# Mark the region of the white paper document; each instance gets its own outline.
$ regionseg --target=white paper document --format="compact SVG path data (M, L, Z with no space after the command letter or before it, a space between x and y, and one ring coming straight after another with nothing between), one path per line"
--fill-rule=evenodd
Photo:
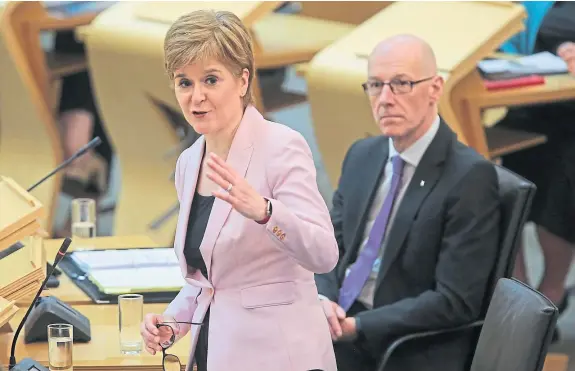
M131 292L162 291L179 291L185 283L180 270L178 267L169 266L167 267L150 267L127 269L100 269L92 270L88 276L90 280L100 288L100 290L108 294L127 293Z
M178 262L173 248L151 248L149 249L129 249L107 250L79 251L75 251L71 256L74 261L84 269L88 271L99 269L115 269L122 268L127 269L132 268L178 266Z
M137 248L133 249L99 250L74 251L70 256L86 275L86 278L96 285L103 292L107 294L117 294L135 292L156 292L179 291L185 283L178 261L173 248Z
M504 60L500 59L479 61L478 66L481 71L487 74L505 73L530 74L554 74L565 73L568 71L567 64L559 57L549 52L542 52L512 60Z

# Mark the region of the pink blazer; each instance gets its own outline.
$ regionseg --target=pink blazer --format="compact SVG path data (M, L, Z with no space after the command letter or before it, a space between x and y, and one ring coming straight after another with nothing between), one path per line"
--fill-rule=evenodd
M230 204L216 198L209 219L200 249L208 271L207 279L199 271L187 266L183 252L189 213L205 145L203 136L180 155L176 167L176 186L180 207L174 246L186 284L164 313L180 321L201 322L210 305L208 371L246 370L303 371L316 369L333 371L337 369L328 324L320 304L313 273L326 273L334 268L338 259L338 249L327 207L318 190L314 163L309 146L299 133L283 125L267 121L253 106L248 106L232 143L227 161L240 174L263 196L272 200L273 215L266 225L260 225L233 210ZM199 332L199 326L191 326L191 343L190 366ZM190 330L190 326L180 326L182 337Z

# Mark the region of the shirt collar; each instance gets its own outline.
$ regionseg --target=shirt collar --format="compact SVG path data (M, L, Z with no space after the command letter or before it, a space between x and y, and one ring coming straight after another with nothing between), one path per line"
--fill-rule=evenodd
M418 165L425 152L435 136L439 128L440 122L439 116L436 116L436 118L431 126L423 136L421 137L409 147L404 150L399 156L407 163L415 167ZM390 161L398 153L393 144L393 142L390 138L389 143L389 157Z

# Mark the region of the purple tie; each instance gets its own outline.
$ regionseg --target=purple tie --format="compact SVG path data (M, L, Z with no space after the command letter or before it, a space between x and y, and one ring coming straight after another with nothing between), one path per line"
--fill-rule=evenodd
M393 176L392 174L391 186L372 228L366 245L359 255L357 259L350 269L349 274L345 277L340 291L339 304L346 312L360 294L373 268L374 263L378 255L386 230L396 196L398 192L403 170L404 162L398 154L392 158Z

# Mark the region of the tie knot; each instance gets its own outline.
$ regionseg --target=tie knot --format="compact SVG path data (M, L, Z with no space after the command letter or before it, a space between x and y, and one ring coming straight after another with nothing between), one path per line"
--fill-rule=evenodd
M392 159L393 174L400 175L402 175L403 168L405 163L402 158L398 155L394 155Z

